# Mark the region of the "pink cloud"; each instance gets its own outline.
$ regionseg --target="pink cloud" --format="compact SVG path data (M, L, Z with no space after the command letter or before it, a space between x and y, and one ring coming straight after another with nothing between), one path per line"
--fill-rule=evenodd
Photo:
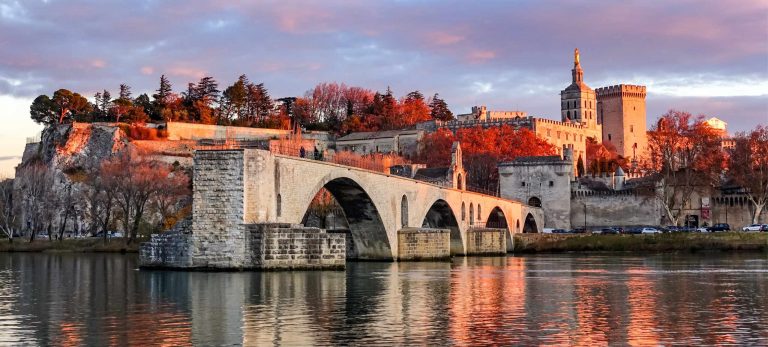
M176 66L168 69L169 75L181 77L192 78L198 79L204 77L206 73L204 70L192 67Z
M496 57L496 53L494 51L486 50L475 50L473 51L467 55L468 60L472 63L481 63L492 59Z
M154 73L154 68L150 66L142 66L140 70L143 75L150 75Z
M104 60L100 59L94 59L90 61L89 65L94 68L100 69L105 67L106 66L106 62Z
M465 40L465 36L461 35L444 32L434 32L427 35L428 42L438 45L451 45Z

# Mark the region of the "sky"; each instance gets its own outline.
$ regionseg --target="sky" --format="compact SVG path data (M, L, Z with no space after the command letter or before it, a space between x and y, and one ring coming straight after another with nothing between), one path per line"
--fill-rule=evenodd
M9 174L20 159L26 138L34 136L42 128L29 120L29 105L35 97L63 87L92 98L94 92L108 88L115 96L121 82L131 86L135 95L156 90L161 73L167 75L177 92L204 76L213 76L224 88L246 73L251 81L264 82L273 97L298 96L320 82L337 82L383 91L389 86L398 97L417 89L429 96L439 92L454 113L468 113L472 105L486 105L492 110L521 110L538 117L559 119L559 92L570 83L574 49L579 47L585 82L593 88L623 83L647 85L647 115L649 124L670 108L717 117L729 123L729 133L748 130L759 124L768 124L768 2L759 0L633 1L457 1L445 0L356 1L336 0L314 1L73 0L0 0L0 125L0 176Z

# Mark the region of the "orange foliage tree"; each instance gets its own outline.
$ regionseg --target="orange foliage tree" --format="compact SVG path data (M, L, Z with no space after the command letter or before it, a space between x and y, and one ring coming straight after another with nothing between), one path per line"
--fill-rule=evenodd
M768 128L759 124L757 127L748 133L744 133L736 135L736 143L734 149L731 151L728 162L729 165L728 176L732 181L744 189L748 200L753 204L750 210L752 214L752 224L760 223L759 218L768 201Z
M587 137L586 144L586 171L594 176L604 173L613 173L620 165L624 170L628 169L626 159L617 153L616 147L610 141L603 141L602 143L598 143L595 138Z
M486 129L479 127L459 129L455 135L448 129L441 129L425 136L419 159L430 167L448 166L451 159L451 144L455 141L460 141L462 149L465 169L468 173L468 185L485 190L495 191L498 187L498 176L497 163L505 161L509 161L522 156L529 156L552 155L556 153L556 148L545 140L538 137L531 131L527 129L516 130L508 125Z
M677 225L686 206L690 206L692 195L696 189L711 188L718 184L725 165L724 156L717 131L711 128L704 120L704 116L693 117L689 112L670 110L660 118L648 133L648 138L650 157L645 166L650 172L655 173L658 185L657 196L663 207L668 221Z

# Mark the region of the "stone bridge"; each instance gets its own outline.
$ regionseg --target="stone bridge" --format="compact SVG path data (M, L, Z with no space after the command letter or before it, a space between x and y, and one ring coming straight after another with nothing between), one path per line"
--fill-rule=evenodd
M321 161L277 154L260 149L236 149L232 150L199 150L195 152L193 181L194 187L191 233L186 236L189 247L179 252L184 259L171 260L181 267L237 267L248 255L249 225L296 225L301 223L315 195L324 187L332 194L343 210L349 229L346 235L346 258L373 260L403 259L398 252L399 234L406 230L441 230L449 240L450 255L472 254L473 245L481 238L469 235L475 230L487 230L491 226L503 240L500 244L508 250L512 249L512 233L539 232L543 225L543 215L541 209L514 201L464 190L443 187L418 180Z

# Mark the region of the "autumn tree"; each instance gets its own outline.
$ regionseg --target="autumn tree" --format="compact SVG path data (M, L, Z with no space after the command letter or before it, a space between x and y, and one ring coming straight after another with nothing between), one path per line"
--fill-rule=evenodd
M163 199L162 195L184 190L173 185L178 184L187 185L188 179L182 171L173 171L171 166L166 164L149 160L147 156L138 154L130 150L126 150L102 164L102 175L106 184L115 187L115 202L122 212L123 226L128 238L127 242L130 243L136 240L139 228L146 215L148 209L157 199Z
M555 153L555 147L545 140L538 137L531 131L527 129L516 130L509 126L504 126L485 129L479 127L459 129L455 135L450 130L440 129L436 132L425 136L423 141L424 145L419 156L419 161L424 162L431 167L447 166L451 159L451 146L454 141L459 141L461 145L464 159L464 166L468 174L467 183L470 187L484 191L496 191L498 187L498 173L497 166L499 162L509 161L521 156L527 156L550 155Z
M659 186L657 190L657 197L664 209L666 218L675 225L679 224L682 213L690 204L692 195L697 189L710 189L718 184L723 170L724 159L718 134L704 122L704 116L693 117L690 113L674 110L670 110L660 118L648 133L650 159L646 164L649 171L655 174Z
M755 224L759 223L759 218L768 203L768 128L762 125L758 125L757 127L748 133L742 133L737 135L735 139L735 146L731 152L728 161L728 176L731 180L742 188L747 198L752 204L750 211L752 215L752 223Z
M431 99L429 104L430 112L432 119L444 121L449 121L454 119L453 115L448 107L446 102L436 93Z
M399 103L399 124L396 128L402 128L426 121L430 119L430 109L427 105L421 92L417 91L414 91L407 94Z

